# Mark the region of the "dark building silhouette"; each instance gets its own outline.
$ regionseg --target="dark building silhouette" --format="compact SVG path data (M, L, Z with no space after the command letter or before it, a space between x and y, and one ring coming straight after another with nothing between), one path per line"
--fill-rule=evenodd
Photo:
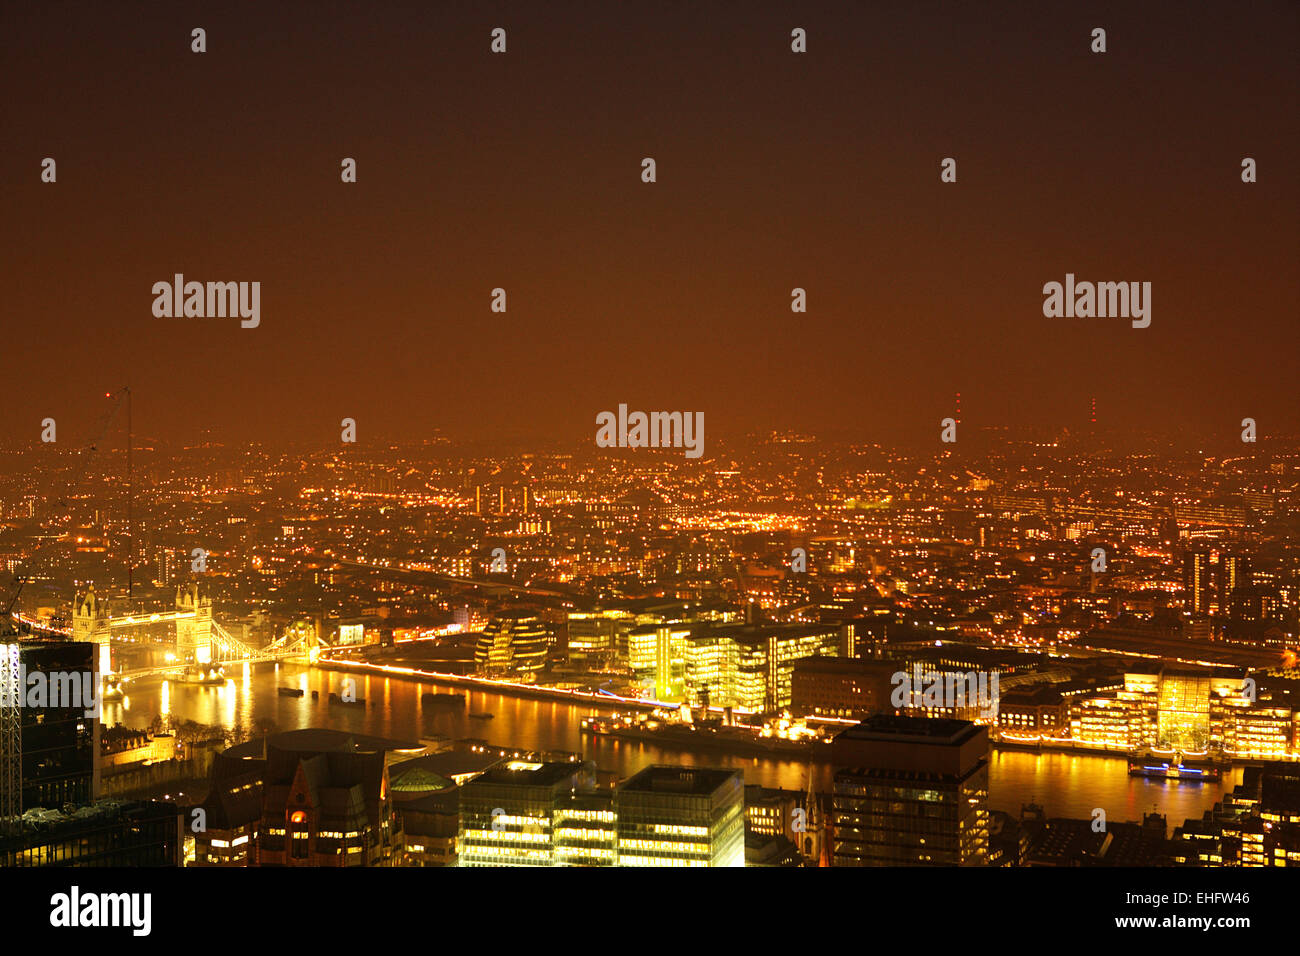
M163 802L130 802L102 801L96 804L67 808L62 811L33 809L25 812L21 830L0 837L0 867L178 867L183 865L184 838L181 811L176 805Z
M386 755L391 750L419 749L418 745L322 729L309 729L278 734L231 748L214 760L211 791L199 808L206 829L196 833L196 865L237 866L323 866L338 867L389 866L402 852L403 836L389 790Z
M833 782L834 866L987 866L989 847L987 729L962 720L876 715L837 735L832 745L832 762L836 769Z
M98 709L82 699L86 688L82 675L90 674L92 691L98 684L94 643L26 638L1 646L7 663L16 647L25 685L17 690L22 700L6 700L13 692L0 696L0 722L6 732L0 734L0 762L8 768L9 730L15 728L19 736L17 749L21 754L17 786L21 803L15 810L92 804L97 796L98 755L100 750ZM34 697L38 674L42 675L46 693ZM0 772L0 788L7 787L6 775ZM9 801L0 799L0 807Z

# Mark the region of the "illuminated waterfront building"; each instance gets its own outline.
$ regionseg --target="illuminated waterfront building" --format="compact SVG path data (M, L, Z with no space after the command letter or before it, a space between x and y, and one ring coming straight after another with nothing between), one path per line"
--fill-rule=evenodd
M740 701L761 701L763 694L762 675L752 667L740 668L742 648L726 634L710 628L692 636L688 648L683 638L683 659L684 679L689 686L688 698L693 706L749 706Z
M837 768L833 782L833 866L984 866L989 863L988 730L967 721L877 715L837 735L832 746L832 764Z
M1293 708L1258 704L1247 696L1245 677L1239 672L1219 672L1166 668L1159 673L1133 672L1125 674L1125 685L1120 691L1075 699L1070 708L1071 734L1074 739L1112 749L1155 748L1199 752L1211 749L1257 753L1262 756L1286 753L1295 743Z
M475 649L475 661L479 674L485 676L505 676L525 680L535 679L536 673L544 667L554 638L553 629L536 615L529 612L510 612L495 617L480 636Z
M899 668L892 662L844 657L813 656L796 661L791 670L791 709L794 714L860 719L875 713L892 712L891 694L892 688L891 677Z
M668 867L683 866L744 866L745 807L743 778L740 771L686 767L653 766L643 770L617 788L616 801L619 865Z
M1296 716L1291 710L1283 708L1252 708L1236 707L1228 710L1223 722L1223 744L1225 749L1236 754L1251 757L1281 757L1291 752L1295 744Z
M1018 735L1028 737L1057 737L1066 735L1068 727L1068 707L1060 693L1048 686L1039 686L1025 690L1013 690L1001 693L998 703L997 723L1000 731L1013 736Z
M1161 673L1158 699L1157 742L1159 747L1191 751L1204 751L1210 742L1210 702L1211 680L1208 673L1186 670L1167 670Z
M759 625L702 623L693 626L683 636L684 675L686 700L692 705L730 706L764 712L776 711L791 706L793 677L796 662L812 656L842 657L846 641L851 641L851 628L847 626L823 625Z
M664 623L637 627L628 632L628 662L635 676L644 683L653 682L653 693L658 701L680 701L684 694L685 656L685 638L689 630L685 625Z
M1156 746L1157 741L1159 688L1161 679L1159 672L1137 671L1124 673L1124 686L1115 694L1118 700L1128 705L1128 747L1133 748Z
M1114 749L1130 749L1134 747L1135 727L1133 703L1113 696L1100 696L1080 699L1071 707L1071 735L1074 739Z
M572 662L597 664L612 663L628 656L628 633L631 627L633 616L630 611L623 609L611 609L589 612L569 612L568 617L568 648L569 658Z

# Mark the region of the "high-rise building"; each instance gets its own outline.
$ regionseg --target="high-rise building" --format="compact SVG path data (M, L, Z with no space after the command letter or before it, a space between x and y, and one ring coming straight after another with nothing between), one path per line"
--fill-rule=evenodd
M178 555L176 551L163 548L156 553L156 565L155 584L165 587L176 582L178 574Z
M13 816L35 808L58 808L66 804L89 805L97 798L100 726L98 708L99 679L97 646L91 643L24 638L0 646L5 668L4 685L0 687L0 815Z
M631 628L633 615L629 610L618 608L589 611L573 611L568 614L567 625L569 659L574 662L597 664L616 661L620 655L627 657L628 632Z
M793 675L796 662L812 656L846 656L845 649L852 646L851 626L823 625L781 625L702 622L661 629L669 636L657 642L660 653L659 675L668 672L667 686L672 687L681 680L686 701L693 705L735 706L768 713L791 706ZM634 630L629 646L638 633Z
M833 778L833 866L987 866L989 841L987 729L963 720L876 715L837 735L832 747Z
M459 866L744 866L744 781L739 771L676 767L651 767L613 790L597 788L593 765L568 762L540 763L518 759L489 769L464 785L460 791Z
M617 788L615 796L618 839L618 861L620 866L744 866L745 813L743 776L741 771L677 766L653 766L643 770Z
M1212 592L1211 579L1210 552L1195 550L1187 553L1184 559L1184 570L1185 606L1194 614L1208 614Z
M1220 556L1218 575L1218 597L1217 606L1220 614L1228 614L1232 606L1234 591L1249 588L1252 583L1250 560L1242 556L1225 554Z

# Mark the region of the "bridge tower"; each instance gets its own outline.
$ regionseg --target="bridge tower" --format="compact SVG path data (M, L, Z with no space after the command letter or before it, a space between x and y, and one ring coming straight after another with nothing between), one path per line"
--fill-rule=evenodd
M178 588L175 604L176 612L186 614L193 612L193 617L179 617L176 621L176 653L179 660L204 664L212 663L213 659L212 627L213 623L211 598L200 596L198 584L193 582L188 587Z
M107 603L99 602L92 583L83 594L74 595L74 601L72 625L72 639L76 641L85 641L97 644L96 659L100 674L111 673L110 630L111 613Z

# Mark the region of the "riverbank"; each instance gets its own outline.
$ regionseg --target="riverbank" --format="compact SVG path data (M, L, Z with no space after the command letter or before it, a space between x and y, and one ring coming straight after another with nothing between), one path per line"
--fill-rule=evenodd
M326 670L359 672L394 678L428 682L536 700L559 701L604 709L620 710L630 708L647 712L669 708L674 708L679 705L650 700L625 697L608 693L596 693L572 689L554 688L508 681L429 671L412 667L323 658L313 665Z

